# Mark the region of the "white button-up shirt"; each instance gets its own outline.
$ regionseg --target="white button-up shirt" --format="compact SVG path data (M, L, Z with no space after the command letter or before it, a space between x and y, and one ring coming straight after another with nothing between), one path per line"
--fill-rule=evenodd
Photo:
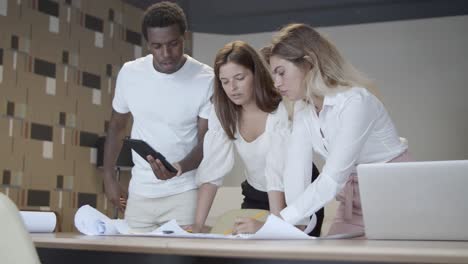
M280 212L283 219L292 224L297 224L314 213L335 197L342 189L358 164L369 163L381 163L389 161L406 151L407 145L400 140L394 125L382 103L366 89L355 87L331 96L325 96L322 109L318 116L313 105L300 102L296 104L293 123L293 127L288 150L288 158L285 166L284 183L287 207ZM314 152L322 156L326 162L319 177L311 184L312 161Z

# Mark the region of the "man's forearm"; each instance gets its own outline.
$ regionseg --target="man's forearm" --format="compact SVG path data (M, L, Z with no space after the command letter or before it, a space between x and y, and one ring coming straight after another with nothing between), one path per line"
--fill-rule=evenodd
M186 157L178 162L182 169L182 173L190 171L196 169L200 164L203 158L203 150L204 138L206 133L208 129L208 120L203 118L198 118L197 125L198 134L197 137L198 141L196 146L192 149Z
M118 156L122 147L122 140L124 136L125 132L126 125L126 121L123 116L113 113L111 119L104 146L104 157L103 161L104 173L104 177L112 177Z
M112 173L115 167L116 161L118 157L118 154L121 148L121 144L118 144L118 139L117 133L113 132L112 131L111 133L112 129L109 129L109 133L106 137L104 148L104 159L103 163L104 171L104 177L105 177Z
M183 160L179 161L179 163L181 167L183 172L187 172L196 169L200 164L203 158L203 142L202 140L197 143L197 144L192 150Z

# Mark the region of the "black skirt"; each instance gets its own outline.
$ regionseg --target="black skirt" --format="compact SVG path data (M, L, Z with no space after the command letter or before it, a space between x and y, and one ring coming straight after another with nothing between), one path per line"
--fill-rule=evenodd
M243 209L260 209L269 210L269 205L268 196L267 192L263 192L258 190L253 187L246 181L241 183L242 193L244 197L241 207ZM322 224L323 224L324 212L324 208L322 208L316 212L317 222L315 228L308 234L311 236L316 236L316 237L320 236ZM314 163L313 165L312 182L319 176L319 172Z

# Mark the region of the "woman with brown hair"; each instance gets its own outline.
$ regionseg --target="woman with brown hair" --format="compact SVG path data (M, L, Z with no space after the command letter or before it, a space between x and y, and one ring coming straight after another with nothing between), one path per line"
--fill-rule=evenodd
M270 73L262 59L254 49L246 43L241 41L236 41L227 44L217 52L214 65L215 79L212 100L214 107L209 118L209 129L205 137L204 146L204 157L197 171L196 178L199 188L195 223L192 227L193 232L200 232L205 222L218 188L222 183L223 177L230 172L234 165L234 152L237 151L245 166L244 172L246 179L242 184L244 199L241 208L265 209L276 215L285 207L285 199L283 189L283 170L288 137L290 133L289 126L288 114L282 102L282 97L275 88ZM308 216L297 224L306 224L309 220ZM302 192L307 184L303 184L297 192Z
M305 216L314 213L335 197L340 202L336 216L328 234L349 233L363 234L364 229L356 170L358 164L409 161L406 140L400 140L397 131L384 106L372 92L374 87L372 83L356 70L341 55L334 45L310 26L303 24L292 24L282 28L274 38L270 47L262 51L268 58L275 85L282 95L295 102L292 132L288 148L288 153L295 153L295 156L290 156L285 165L284 178L294 178L301 183L306 175L305 167L311 162L314 153L319 154L325 160L325 164L317 180L311 184L293 201L287 201L287 207L280 212L280 216L287 222L294 224ZM255 231L262 225L252 219L243 219L236 224L236 231L250 233ZM313 227L312 221L309 227Z

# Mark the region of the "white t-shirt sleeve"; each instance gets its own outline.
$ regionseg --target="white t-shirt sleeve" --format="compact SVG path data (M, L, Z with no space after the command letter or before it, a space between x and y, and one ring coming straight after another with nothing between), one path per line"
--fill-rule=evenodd
M211 183L221 187L224 177L232 170L235 161L234 154L234 142L228 138L221 126L213 107L208 120L208 130L205 136L203 147L203 153L204 151L203 159L197 170L195 179L198 186L202 185L204 183Z
M213 79L212 77L209 83L209 89L207 89L207 92L202 103L198 116L201 118L208 119L210 115L211 110L213 107L211 102L211 98L213 91Z
M309 216L334 198L344 186L350 175L353 171L360 152L370 133L375 122L375 114L378 110L372 100L366 100L366 97L351 97L345 104L339 116L340 122L340 126L337 132L337 136L335 141L330 143L329 154L322 172L316 180L308 186L306 190L286 208L281 212L281 216L288 222L293 224L297 221L305 216Z
M125 64L120 71L117 77L115 92L114 97L112 102L112 106L113 108L116 112L124 114L129 112L130 111L129 107L127 103L127 99L125 95L125 90L129 88L127 87L126 87L125 66Z

